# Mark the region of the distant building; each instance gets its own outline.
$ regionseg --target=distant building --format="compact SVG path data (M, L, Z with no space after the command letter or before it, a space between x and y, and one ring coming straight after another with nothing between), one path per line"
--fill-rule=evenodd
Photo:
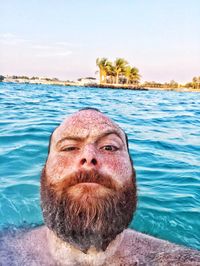
M77 80L80 85L91 85L89 84L94 85L98 83L96 78L90 77L86 77L84 78L80 78Z

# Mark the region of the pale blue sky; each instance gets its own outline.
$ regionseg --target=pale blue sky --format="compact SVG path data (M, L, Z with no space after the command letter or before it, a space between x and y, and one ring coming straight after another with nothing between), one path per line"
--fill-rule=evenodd
M106 57L112 61L117 57L123 57L133 66L138 67L142 76L142 80L157 81L165 82L173 79L183 83L189 81L195 76L200 76L200 0L103 0L99 1L89 0L57 0L0 0L1 7L0 24L0 74L57 77L64 80L68 79L75 80L80 77L95 76L96 69L96 57Z

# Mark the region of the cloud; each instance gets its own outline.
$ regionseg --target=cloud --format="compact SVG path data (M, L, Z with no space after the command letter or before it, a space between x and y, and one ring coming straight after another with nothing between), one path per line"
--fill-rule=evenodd
M5 38L3 39L8 38L12 38L17 36L11 33L2 33L1 35L0 33L0 38Z
M68 56L73 53L71 52L73 51L66 51L64 52L59 52L45 53L46 52L39 54L35 55L38 57L44 58L53 57L60 57Z
M70 42L56 42L56 45L63 46L69 46L74 45Z
M34 44L31 46L33 49L40 50L45 50L54 49L55 47L47 45L38 44Z
M16 45L24 43L26 43L30 42L30 40L24 39L17 36L11 33L3 33L1 34L0 35L0 42L1 44L12 45Z
M15 49L21 49L19 50L26 48L26 51L31 55L42 58L63 57L68 56L72 53L71 49L66 48L70 44L67 42L61 42L63 41L57 42L41 42L33 40L25 39L15 35L16 34L8 33L4 33L0 34L0 44L2 45L6 45L6 49L7 51L11 45L13 51Z
M64 47L61 45L57 43L52 43L51 45L41 44L36 44L32 45L32 47L35 51L36 49L36 56L41 58L56 57L61 57L70 55L72 52L72 51L68 49L64 46Z

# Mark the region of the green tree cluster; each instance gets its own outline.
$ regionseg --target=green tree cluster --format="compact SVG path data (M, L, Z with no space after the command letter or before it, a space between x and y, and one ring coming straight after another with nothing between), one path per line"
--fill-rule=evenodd
M0 75L0 81L1 83L4 79L4 76L2 75Z
M140 77L139 70L135 67L131 67L126 60L122 58L118 58L113 62L110 61L106 58L97 58L96 60L96 64L99 68L100 82L100 84L138 84Z
M192 82L192 87L195 89L200 89L200 76L198 77L193 77Z
M186 83L185 86L187 88L200 89L200 76L198 77L193 77L191 82Z

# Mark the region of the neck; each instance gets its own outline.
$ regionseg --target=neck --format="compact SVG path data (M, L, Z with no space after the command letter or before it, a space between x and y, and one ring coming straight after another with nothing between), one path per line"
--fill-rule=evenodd
M119 248L124 236L123 232L117 235L115 239L109 243L109 244L105 251L101 250L100 251L96 249L96 248L92 246L88 249L86 253L83 252L79 249L66 242L65 242L56 236L53 231L47 229L47 235L48 243L51 254L54 259L62 265L79 265L79 263L82 265L86 264L89 265L103 265L107 258L108 258L114 255L114 254Z

